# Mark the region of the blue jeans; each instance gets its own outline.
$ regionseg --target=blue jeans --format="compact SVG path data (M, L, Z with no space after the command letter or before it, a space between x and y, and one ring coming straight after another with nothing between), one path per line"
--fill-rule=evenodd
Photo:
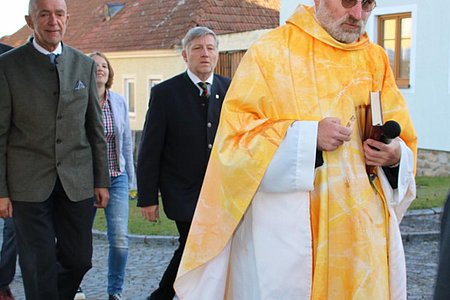
M16 268L17 250L15 234L15 228L14 223L12 218L4 218L3 236L3 240L1 249L0 260L0 291L5 290L13 280L15 275Z
M129 201L128 178L126 172L116 177L111 177L111 185L109 189L109 201L107 207L104 209L107 223L107 233L109 244L108 267L108 286L107 291L109 295L118 293L122 293L126 266L128 255L128 229Z

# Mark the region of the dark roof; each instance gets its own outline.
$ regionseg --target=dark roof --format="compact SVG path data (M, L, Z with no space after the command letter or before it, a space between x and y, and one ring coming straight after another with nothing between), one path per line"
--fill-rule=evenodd
M68 44L85 52L97 50L106 52L111 51L122 51L168 49L174 48L184 36L188 29L194 26L207 26L218 34L234 33L278 27L279 21L280 0L114 0L110 1L100 0L66 0L70 17L68 28L64 41ZM25 26L11 36L2 37L1 42L14 46L22 45L31 33L29 27ZM107 16L107 3L124 3L124 8L111 18Z

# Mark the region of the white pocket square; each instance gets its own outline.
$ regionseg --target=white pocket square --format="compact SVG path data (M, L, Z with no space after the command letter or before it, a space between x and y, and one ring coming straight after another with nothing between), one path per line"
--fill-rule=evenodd
M74 90L78 90L86 88L86 86L82 81L78 80L75 85Z

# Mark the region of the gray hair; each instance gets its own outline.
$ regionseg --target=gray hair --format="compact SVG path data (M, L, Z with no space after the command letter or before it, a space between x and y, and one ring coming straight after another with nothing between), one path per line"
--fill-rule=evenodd
M182 49L185 50L190 43L195 39L201 37L203 37L209 35L213 36L214 40L215 40L216 46L218 49L219 42L217 37L215 33L210 29L206 27L198 26L199 27L194 27L190 29L182 40Z
M28 11L28 15L30 15L30 17L35 10L36 10L37 6L37 1L39 0L29 0ZM64 0L64 4L66 1ZM66 5L67 7L67 4Z
M36 0L31 0L29 1L28 10L28 15L30 15L31 16L36 7Z

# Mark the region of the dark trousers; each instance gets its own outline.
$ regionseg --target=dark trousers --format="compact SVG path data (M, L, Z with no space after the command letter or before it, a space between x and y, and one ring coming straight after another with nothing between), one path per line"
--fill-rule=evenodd
M0 256L0 291L7 289L14 278L16 269L17 251L15 233L15 228L14 223L12 218L4 218L3 239Z
M440 248L440 255L437 278L435 287L434 300L446 300L450 299L450 215L450 193L444 208L442 216L441 223Z
M175 295L175 291L173 287L181 260L182 256L185 246L191 224L191 222L180 222L176 221L176 225L179 233L179 246L174 252L173 256L159 284L159 287L150 295L149 300L172 300Z
M93 197L76 203L70 201L58 179L53 191L48 199L43 202L23 202L13 201L13 211L19 256L19 263L21 268L25 293L27 300L72 300L85 273L91 268L92 249L92 233Z

